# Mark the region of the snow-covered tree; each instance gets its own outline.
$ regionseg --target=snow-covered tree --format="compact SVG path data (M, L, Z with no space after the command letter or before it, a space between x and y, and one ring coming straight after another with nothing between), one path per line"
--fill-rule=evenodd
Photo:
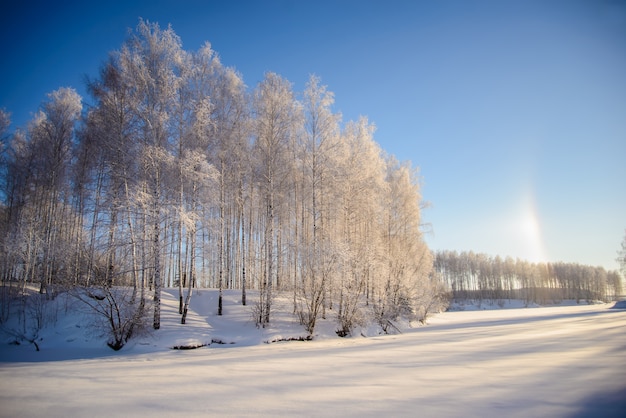
M301 219L293 224L295 228L300 225L299 235L294 235L298 241L294 245L299 249L300 269L301 278L295 281L296 309L301 321L309 333L313 333L317 319L322 313L327 295L331 290L331 282L339 260L336 245L336 236L331 230L332 220L336 213L331 207L334 196L332 187L335 183L335 167L332 154L337 151L339 146L339 125L340 115L332 113L331 107L334 101L333 94L327 90L326 86L320 85L319 77L311 76L305 89L303 104L305 118L300 157L301 185L299 193L301 197L301 209L295 213Z
M139 124L140 160L142 181L144 182L147 214L151 227L151 251L150 258L152 267L150 281L154 286L154 329L160 329L160 300L163 275L162 266L162 216L165 212L166 198L163 169L172 162L171 139L175 122L173 113L181 84L181 66L184 61L180 38L176 35L171 27L163 30L156 24L141 20L136 31L124 45L120 53L120 65L125 82L132 87L131 92L135 105L132 110L135 114Z
M385 327L388 322L401 315L409 316L413 315L424 316L432 310L432 305L438 296L430 279L433 262L431 253L422 239L420 215L421 199L417 174L407 163L401 165L393 158L387 158L387 196L385 208L385 225L384 240L386 248L387 276L384 285L379 288L375 304L381 326Z
M231 287L237 270L235 266L239 261L235 247L240 249L239 244L240 219L243 215L242 206L242 191L246 167L244 161L248 143L249 114L245 96L245 86L241 78L233 69L222 66L217 56L210 52L208 44L201 52L203 60L212 60L208 70L211 74L205 93L211 100L212 106L210 115L211 127L207 151L209 160L217 170L219 187L217 202L218 218L218 286L219 290L218 305L218 315L223 315L222 290L226 287Z
M358 324L358 318L365 316L361 312L361 298L365 298L367 305L375 299L380 279L384 273L384 265L382 255L382 227L384 203L382 199L386 188L385 179L385 163L380 148L373 139L374 127L365 117L356 122L349 122L344 129L342 137L343 146L341 152L337 153L339 157L338 188L340 195L339 219L337 220L341 233L342 262L343 268L336 287L338 302L338 320L341 334L349 334L353 326Z
M260 296L258 307L258 323L264 326L269 323L273 295L272 290L275 283L280 280L279 265L280 248L278 222L284 202L283 196L288 185L288 176L291 171L289 167L293 162L289 160L287 151L300 115L300 108L294 98L290 83L275 73L267 73L255 91L253 101L255 143L253 148L256 161L255 165L257 184L263 206L259 218L261 222L263 265L261 273Z
M68 256L69 247L72 240L70 227L74 216L69 205L70 193L68 188L75 129L82 107L80 96L71 88L62 88L49 94L41 109L30 123L25 137L18 136L13 144L15 148L13 154L15 158L10 165L16 172L9 174L16 182L11 185L14 202L20 211L13 226L22 232L31 231L27 236L22 234L18 242L23 244L30 260L26 267L34 277L38 277L40 281L40 293L49 293L60 280L65 280L71 268L69 262L72 258ZM23 177L18 180L19 172Z

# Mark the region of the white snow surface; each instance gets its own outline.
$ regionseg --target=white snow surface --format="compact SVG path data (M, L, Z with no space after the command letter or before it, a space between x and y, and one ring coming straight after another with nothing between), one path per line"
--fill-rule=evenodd
M4 417L219 416L315 416L528 417L622 417L626 416L626 309L611 309L615 304L581 305L516 309L470 310L441 313L431 318L428 325L405 330L402 334L377 336L372 328L360 330L366 337L338 338L331 320L321 321L314 341L264 342L306 335L290 313L288 298L276 300L272 326L258 330L251 318L250 307L240 306L240 292L225 291L224 316L216 316L217 290L201 290L193 296L187 325L179 325L177 289L166 289L162 296L162 329L134 340L116 353L79 323L80 316L60 316L55 327L40 332L39 352L31 345L10 345L6 335L0 342L0 417ZM172 350L173 345L210 345L192 350Z

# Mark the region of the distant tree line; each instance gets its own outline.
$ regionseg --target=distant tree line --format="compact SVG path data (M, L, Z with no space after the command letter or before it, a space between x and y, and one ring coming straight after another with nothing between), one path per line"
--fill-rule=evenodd
M436 273L451 291L451 297L454 301L471 300L479 302L501 302L507 299L521 299L527 303L536 303L540 304L555 303L568 299L579 301L584 300L593 300L610 301L623 292L621 275L616 271L607 271L601 267L594 267L572 263L533 263L518 259L495 257L473 252L437 251L434 258L434 268Z
M96 311L103 313L114 331L116 349L133 334L133 323L150 313L153 328L160 328L160 298L162 286L178 286L181 320L183 324L194 287L217 287L220 291L218 314L222 314L221 290L240 289L242 304L248 304L247 290L255 289L254 318L260 327L270 323L275 292L290 292L294 312L308 332L313 334L317 318L333 314L341 334L349 334L353 326L373 318L384 328L401 314L421 319L441 306L442 285L432 276L433 258L422 237L420 222L421 200L417 170L384 153L373 139L374 126L364 118L346 123L332 110L333 94L313 75L300 96L293 91L290 82L271 72L250 91L236 71L223 65L208 43L195 52L185 51L172 28L161 29L158 24L141 21L126 42L105 61L99 74L87 84L92 103L86 106L74 89L64 88L51 92L27 127L9 133L9 112L1 112L2 144L0 228L0 275L3 287L2 321L14 311L8 306L35 285L47 298L71 288Z

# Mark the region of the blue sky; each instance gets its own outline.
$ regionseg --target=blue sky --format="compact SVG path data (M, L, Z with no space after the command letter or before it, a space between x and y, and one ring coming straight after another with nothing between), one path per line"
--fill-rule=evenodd
M22 1L4 5L0 23L2 65L0 69L0 106L12 112L15 125L23 125L49 92L63 86L73 86L84 96L84 76L95 77L108 52L120 48L130 28L136 27L139 17L173 27L187 50L196 50L208 40L226 64L238 68L248 86L254 86L271 70L293 82L295 91L302 91L309 74L316 73L335 95L335 108L347 121L365 114L377 127L375 138L384 150L421 168L424 198L433 204L422 216L434 229L426 238L432 249L468 250L535 261L563 261L617 268L615 259L626 229L626 7L625 1L275 1L110 1L102 2L69 1L61 2Z

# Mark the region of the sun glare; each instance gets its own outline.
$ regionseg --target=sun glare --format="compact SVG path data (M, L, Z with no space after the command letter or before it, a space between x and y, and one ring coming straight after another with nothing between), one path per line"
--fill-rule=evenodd
M534 200L531 193L527 193L523 203L521 216L518 221L518 231L523 244L526 255L529 261L538 262L542 262L546 261L545 252L542 234L541 225Z

